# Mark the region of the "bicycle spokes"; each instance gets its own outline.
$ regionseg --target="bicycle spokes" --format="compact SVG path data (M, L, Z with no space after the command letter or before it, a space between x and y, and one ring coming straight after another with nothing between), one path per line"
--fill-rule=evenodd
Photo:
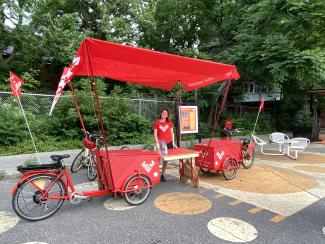
M61 180L57 180L54 176L50 175L37 175L32 177L24 182L18 188L13 198L13 204L15 212L21 217L28 220L39 220L44 219L52 215L62 205L66 191L65 187ZM42 190L40 190L40 182L42 182L41 186Z

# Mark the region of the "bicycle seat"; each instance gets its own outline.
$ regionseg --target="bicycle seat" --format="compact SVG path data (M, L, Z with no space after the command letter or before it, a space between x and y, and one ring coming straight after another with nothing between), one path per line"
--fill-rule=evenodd
M22 171L29 171L36 170L53 169L57 169L62 167L62 163L60 162L55 162L57 163L48 164L34 165L30 165L24 166L26 165L21 165L17 167L17 171L21 172Z
M69 158L71 156L68 154L64 154L66 155L51 155L50 158L54 161L59 162L63 159L65 158Z

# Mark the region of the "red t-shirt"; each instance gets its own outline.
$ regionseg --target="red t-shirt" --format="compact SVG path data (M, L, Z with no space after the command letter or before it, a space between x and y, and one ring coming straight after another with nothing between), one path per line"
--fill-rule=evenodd
M172 135L171 131L173 128L173 123L170 121L160 122L162 121L158 120L153 124L153 129L157 129L157 136L159 141L165 141L168 145L168 143L172 142Z

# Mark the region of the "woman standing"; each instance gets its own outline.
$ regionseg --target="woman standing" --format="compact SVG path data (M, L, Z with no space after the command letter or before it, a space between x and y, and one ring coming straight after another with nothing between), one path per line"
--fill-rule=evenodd
M158 120L154 122L153 126L155 142L158 149L159 150L163 150L166 148L163 148L166 144L169 149L178 147L174 143L173 122L172 124L170 113L167 107L164 107L160 113L159 118ZM167 168L167 161L164 161L163 164L161 176L161 181L165 183L165 172Z

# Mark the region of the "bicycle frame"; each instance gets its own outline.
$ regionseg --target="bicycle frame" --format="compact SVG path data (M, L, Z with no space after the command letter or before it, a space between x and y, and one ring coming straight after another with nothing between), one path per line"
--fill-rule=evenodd
M250 157L251 157L253 151L255 147L255 143L254 142L250 142L250 143L246 145L246 148L242 147L241 152L242 150L241 157L238 161L237 159L237 161L242 164L245 159L245 151L247 152Z
M46 200L47 199L70 199L72 195L72 194L76 192L71 178L66 167L64 165L62 170L55 170L59 172L57 173L53 171L56 171L51 169L45 170L39 170L27 171L23 172L23 175L19 181L14 187L12 191L12 195L14 195L18 188L20 184L21 184L25 181L27 181L33 185L38 192L39 190L42 194L42 198ZM54 176L56 178L45 188L47 189L43 189L36 184L31 180L29 179L33 176L39 175L41 174L46 174ZM63 183L66 191L66 193L64 196L60 196L52 195L48 196L47 194L51 188L58 180L62 180ZM103 190L89 191L83 192L79 195L86 197L91 197L102 196L107 195L113 193L111 192L113 191L105 189L107 190Z

